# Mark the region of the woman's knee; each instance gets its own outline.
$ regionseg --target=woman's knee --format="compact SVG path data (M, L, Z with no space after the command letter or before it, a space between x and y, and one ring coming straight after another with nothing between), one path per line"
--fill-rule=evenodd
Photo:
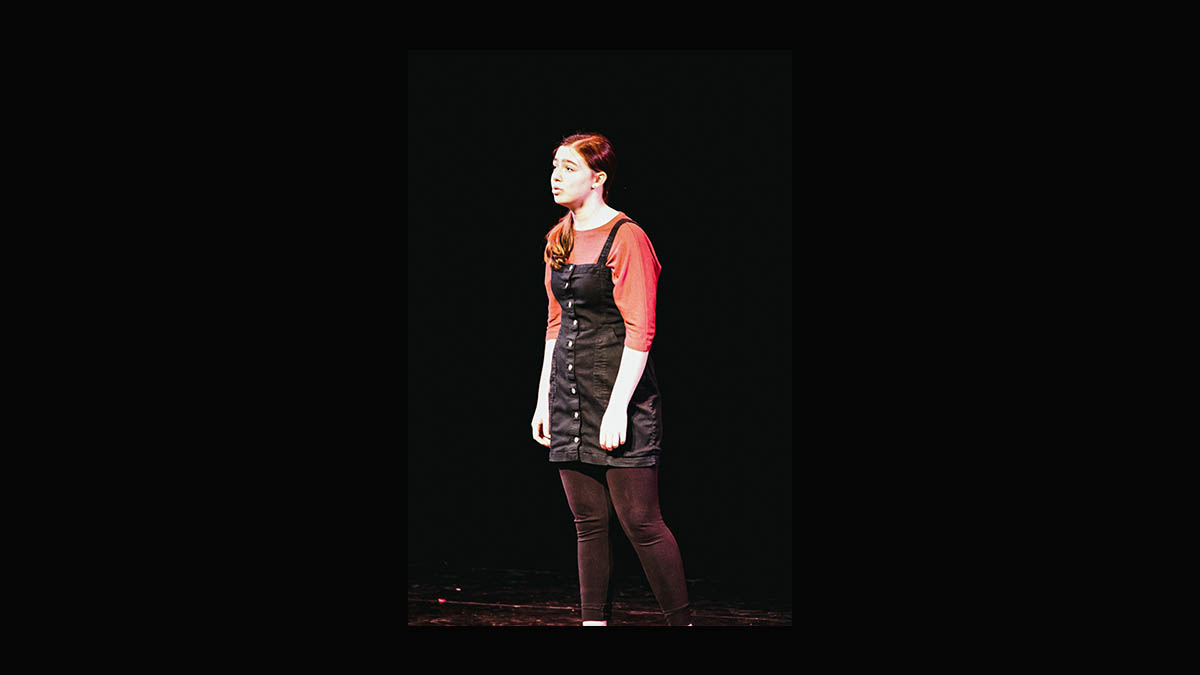
M562 475L568 503L578 530L581 534L607 530L609 517L610 503L603 485L584 473L563 470Z
M577 533L581 541L600 536L607 536L609 529L609 518L606 510L591 510L581 513L575 513L574 522Z
M667 528L657 509L647 508L631 508L618 511L618 515L623 531L632 543L640 545L651 545L661 540Z

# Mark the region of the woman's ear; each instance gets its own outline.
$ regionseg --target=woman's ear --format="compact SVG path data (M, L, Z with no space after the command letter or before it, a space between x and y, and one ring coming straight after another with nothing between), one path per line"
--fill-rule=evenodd
M593 188L597 188L602 187L605 181L607 176L605 172L601 171L602 172L596 172L593 179Z

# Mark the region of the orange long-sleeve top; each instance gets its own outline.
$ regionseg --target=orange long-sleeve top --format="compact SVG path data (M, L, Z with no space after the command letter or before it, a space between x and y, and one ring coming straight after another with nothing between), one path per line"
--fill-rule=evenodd
M661 272L661 265L650 241L643 229L631 221L623 224L616 235L605 264L612 272L614 302L620 311L626 328L624 345L633 350L648 352L654 338L657 281ZM595 263L615 223L628 216L620 212L604 226L592 230L576 231L574 245L568 264L588 264ZM549 301L546 340L557 338L559 330L562 310L551 289L551 266L546 262L544 283Z

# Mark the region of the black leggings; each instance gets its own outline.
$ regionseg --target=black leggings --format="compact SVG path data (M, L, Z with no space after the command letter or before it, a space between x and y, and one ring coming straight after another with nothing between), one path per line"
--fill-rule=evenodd
M613 559L609 536L609 521L614 510L626 536L634 546L652 590L669 625L685 626L691 622L690 606L679 549L675 538L662 519L657 490L657 467L633 468L603 467L578 463L572 463L559 469L566 496L576 523L582 621L607 620L611 615L612 597L611 576Z

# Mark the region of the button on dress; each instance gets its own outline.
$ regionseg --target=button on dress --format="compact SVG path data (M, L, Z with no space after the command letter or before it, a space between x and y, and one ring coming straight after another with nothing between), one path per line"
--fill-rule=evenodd
M613 296L612 272L605 263L617 232L623 223L632 221L626 217L614 225L596 262L591 264L569 264L551 272L551 289L562 310L562 319L553 354L549 390L550 440L549 461L554 462L580 461L587 464L621 467L644 467L657 465L661 454L662 428L661 401L652 359L648 357L645 369L627 408L626 441L610 451L599 445L600 425L608 405L623 355L625 332L625 323Z

